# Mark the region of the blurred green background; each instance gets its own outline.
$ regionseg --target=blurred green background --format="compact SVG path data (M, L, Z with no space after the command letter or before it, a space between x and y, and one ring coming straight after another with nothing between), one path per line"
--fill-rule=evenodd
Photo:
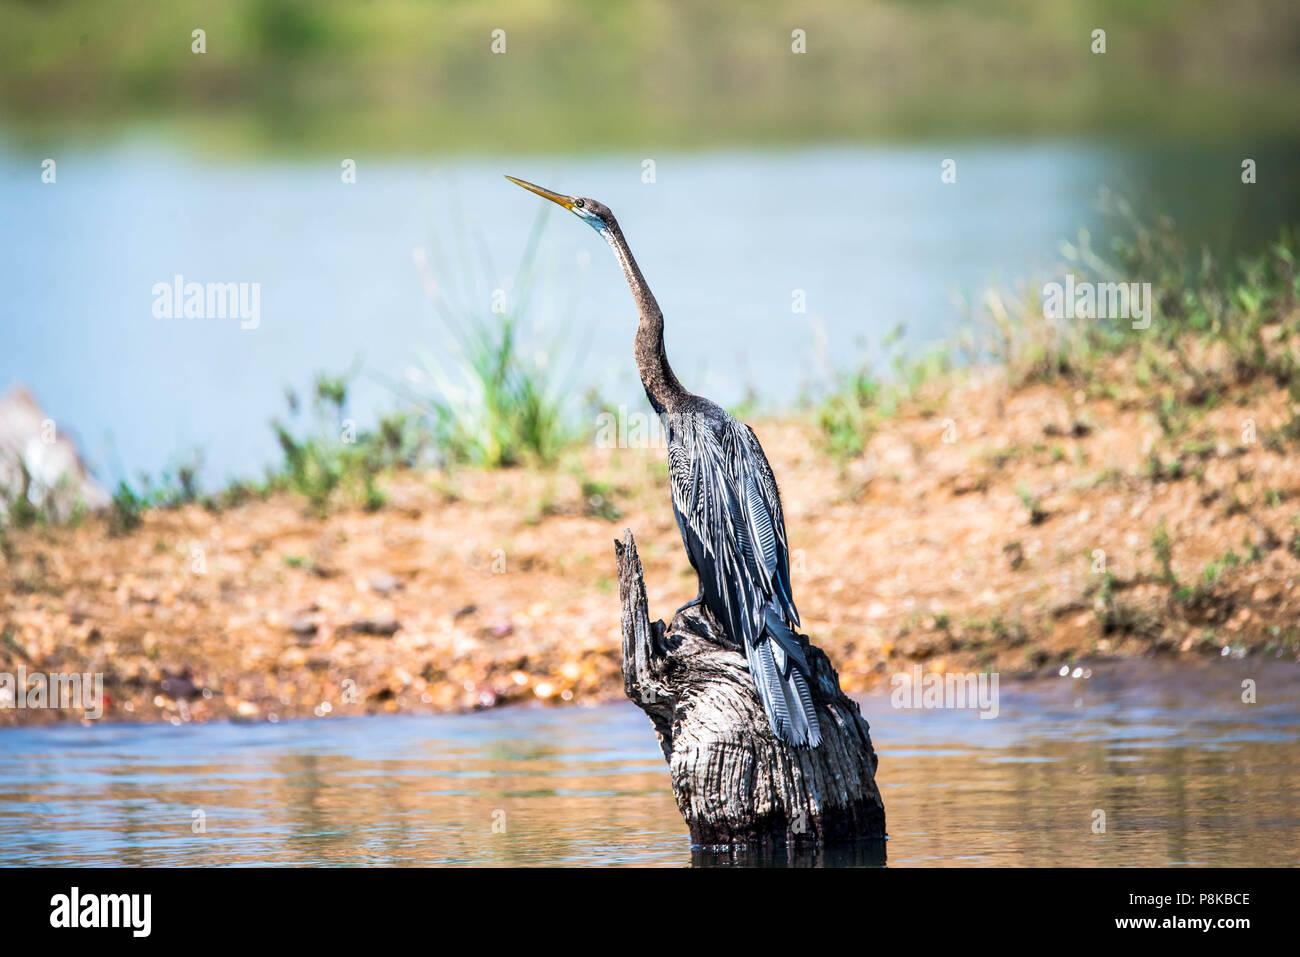
M217 151L326 149L363 144L370 152L544 150L666 148L963 136L998 137L1098 134L1205 141L1246 134L1266 140L1291 139L1300 127L1300 4L1292 0L1150 2L1146 0L919 0L861 3L850 0L608 3L603 0L459 2L296 0L133 2L129 0L0 0L0 110L13 138L109 133L161 123L188 140ZM1091 30L1106 29L1107 53L1091 53ZM807 33L807 54L791 53L791 30ZM491 54L491 31L505 30L506 54ZM206 54L191 53L191 32L206 30Z

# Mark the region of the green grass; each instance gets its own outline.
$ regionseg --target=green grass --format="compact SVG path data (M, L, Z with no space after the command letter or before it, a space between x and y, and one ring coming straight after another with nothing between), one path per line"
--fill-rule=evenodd
M1287 421L1260 439L1277 452L1300 441L1300 353L1293 346L1300 338L1300 225L1285 228L1263 250L1223 263L1204 250L1189 248L1168 216L1139 217L1128 204L1103 191L1100 205L1116 225L1114 242L1105 253L1093 249L1087 232L1063 247L1067 267L1081 282L1150 282L1155 309L1149 329L1133 329L1128 319L1059 321L1045 318L1039 287L1026 286L1016 293L993 288L958 339L971 364L1000 367L1013 387L1042 382L1080 387L1093 396L1119 401L1135 383L1166 443L1183 442L1170 460L1152 448L1146 474L1151 481L1179 479L1186 473L1179 454L1203 457L1213 448L1209 440L1193 434L1200 417L1246 387L1275 384L1288 390ZM896 334L883 339L881 352L892 372L878 377L864 368L835 374L835 385L818 399L814 412L828 451L842 459L860 455L881 421L921 396L927 383L946 377L952 368L948 350L936 350L913 359L898 351ZM1119 358L1131 360L1122 369L1114 365Z
M283 459L261 489L251 485L233 486L209 504L217 508L283 487L305 498L313 512L323 515L334 504L353 503L373 512L386 504L380 478L388 471L431 461L447 467L466 465L495 469L526 464L551 467L577 439L562 399L566 371L562 346L544 350L520 331L529 325L538 243L547 216L540 214L500 309L499 291L487 291L486 281L497 273L490 263L479 261L483 244L471 244L462 235L449 252L434 241L432 260L422 265L437 272L430 285L440 290L433 303L446 335L452 359L444 362L425 352L425 386L392 385L405 409L383 417L374 430L359 430L348 417L349 386L357 371L317 377L306 409L295 392L287 393L289 417L272 421ZM597 487L584 487L584 497L602 517L617 517L617 511ZM448 290L454 285L463 290L479 290L453 300Z
M422 357L431 387L417 392L404 385L400 390L425 412L435 445L444 464L468 464L491 468L528 464L552 465L576 437L564 400L567 383L573 379L580 356L561 338L542 342L538 333L526 337L524 330L538 325L532 321L539 243L549 210L540 210L513 278L505 289L490 288L497 274L482 242L472 242L461 233L451 250L437 237L431 237L430 261L422 264L427 287L437 290L432 304L446 333L451 359L446 362L425 351ZM457 218L452 228L462 229Z
M126 534L138 528L142 522L144 512L148 505L147 501L132 488L126 480L121 480L113 493L109 516L109 529L112 534Z
M834 391L821 401L815 412L816 421L822 433L826 450L839 459L848 459L862 454L882 415L879 405L880 385L864 368L856 372L841 375Z
M974 338L982 347L977 354L1006 368L1013 382L1068 380L1091 387L1096 394L1107 395L1106 361L1125 353L1133 358L1133 380L1149 394L1153 414L1167 438L1183 434L1197 411L1214 407L1225 390L1265 378L1286 385L1296 380L1298 357L1286 345L1288 336L1300 332L1296 262L1300 249L1295 228L1286 228L1263 251L1228 262L1218 261L1206 251L1187 247L1172 220L1161 214L1142 219L1129 204L1103 191L1100 205L1115 226L1115 238L1109 250L1094 250L1087 232L1063 247L1066 268L1084 282L1136 281L1150 283L1156 306L1150 329L1137 330L1124 320L1083 320L1060 322L1044 319L1039 289L1026 288L1015 297L993 290L975 321ZM1208 362L1191 357L1195 348L1215 347Z
M905 404L918 402L925 386L948 375L954 366L948 348L933 348L913 357L904 350L904 327L900 324L881 337L877 359L888 371L878 374L865 364L850 371L834 370L832 386L806 398L812 401L814 421L820 430L825 450L841 461L862 455L870 438L882 422L896 415ZM828 359L823 358L823 366L834 367Z
M261 483L240 479L209 496L200 492L201 455L195 454L153 479L142 473L135 482L119 480L106 516L112 534L125 534L139 527L147 509L175 507L196 502L215 512L287 490L304 498L312 512L321 516L335 506L354 505L375 512L387 503L382 487L384 473L425 463L496 468L524 465L554 466L580 436L569 417L563 396L578 358L560 342L545 347L521 333L530 323L538 243L546 218L545 211L538 218L506 298L510 308L498 312L466 300L456 303L441 295L435 303L453 359L445 363L426 355L427 387L422 391L399 386L400 409L383 416L373 429L362 429L348 416L349 392L359 369L317 375L305 400L294 390L286 391L286 411L270 422L282 455ZM477 266L463 238L451 258L438 252L439 288L449 287L448 276L459 278L464 289L495 272L489 264ZM26 479L0 510L0 530L52 520L28 498ZM610 489L583 478L583 496L588 512L613 521L619 514Z
M580 482L583 505L585 515L609 521L615 521L622 517L622 512L616 504L617 490L609 483L579 473L578 477Z
M1032 493L1024 483L1017 486L1016 493L1018 498L1029 513L1030 523L1034 525L1042 524L1050 515L1043 506L1040 498Z
M1165 519L1161 517L1152 535L1151 544L1153 553L1160 568L1160 578L1172 589L1177 589L1180 585L1172 566L1172 540L1168 531Z
M418 457L424 441L405 415L399 413L382 419L376 430L359 430L347 415L349 375L316 377L308 416L297 395L291 391L286 397L289 410L288 420L276 419L272 424L283 455L280 467L268 477L269 488L285 488L304 497L314 513L323 514L336 502L353 502L371 512L383 507L386 499L378 484L384 471L412 465ZM305 418L305 432L299 423Z

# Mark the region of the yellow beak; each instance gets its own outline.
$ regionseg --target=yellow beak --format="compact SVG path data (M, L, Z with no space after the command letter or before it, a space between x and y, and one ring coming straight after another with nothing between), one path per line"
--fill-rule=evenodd
M575 198L566 196L511 176L505 176L508 180L571 211L575 208Z

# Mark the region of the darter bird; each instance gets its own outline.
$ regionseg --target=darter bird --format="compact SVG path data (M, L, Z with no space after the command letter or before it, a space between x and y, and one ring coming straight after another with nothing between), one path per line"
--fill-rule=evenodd
M634 297L640 318L633 346L640 377L650 404L665 422L673 511L690 561L699 578L699 593L683 609L703 602L734 640L742 641L750 671L774 733L793 746L816 747L822 740L809 688L810 668L795 629L800 622L791 591L786 533L780 497L773 473L755 433L712 401L686 391L670 367L665 352L662 313L609 207L589 198L564 195L509 176L514 183L564 207L594 228L613 249Z

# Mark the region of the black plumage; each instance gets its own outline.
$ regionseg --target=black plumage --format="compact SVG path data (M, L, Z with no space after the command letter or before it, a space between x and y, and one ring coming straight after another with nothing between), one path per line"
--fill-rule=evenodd
M512 181L570 210L598 231L615 252L641 315L633 345L640 377L652 407L664 417L668 441L669 477L673 508L687 554L699 577L701 600L745 651L754 683L774 732L793 746L816 747L822 739L809 687L810 671L799 636L794 631L800 620L792 597L786 531L778 487L767 459L753 431L714 403L684 389L668 363L664 346L662 313L610 209L593 199L563 195L511 177Z
M820 731L808 684L809 667L799 640L792 628L800 622L791 592L787 539L779 494L769 463L753 431L710 401L696 397L695 408L666 414L670 482L674 513L689 558L698 575L702 600L731 636L743 644L756 687L774 731L792 745L815 746L820 742Z

